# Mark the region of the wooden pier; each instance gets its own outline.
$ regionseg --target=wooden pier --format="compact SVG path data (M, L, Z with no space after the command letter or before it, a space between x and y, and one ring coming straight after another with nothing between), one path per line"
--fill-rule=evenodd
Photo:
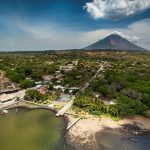
M69 102L59 111L58 112L56 115L57 116L63 116L68 109L72 107L73 103L75 97L73 96L71 101Z
M72 123L68 125L66 129L68 130L74 125L82 118L80 117L78 118Z
M71 101L69 102L59 111L58 112L56 115L57 116L63 116L66 111L72 106L73 102L74 101Z

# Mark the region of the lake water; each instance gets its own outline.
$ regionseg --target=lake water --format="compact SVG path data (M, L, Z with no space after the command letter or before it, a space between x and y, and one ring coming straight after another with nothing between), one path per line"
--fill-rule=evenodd
M104 131L103 133L99 133L96 135L98 143L99 143L99 149L102 150L150 150L150 135L138 136L131 136L123 135L120 133L116 131L115 132L111 131L113 132L106 132ZM131 139L135 139L139 141L137 142L132 142Z
M19 110L16 114L16 109L13 109L9 110L9 113L3 116L0 116L0 150L64 150L65 145L64 130L66 126L63 118L59 117L55 117L55 113L54 113L49 110L43 109L36 109L30 110L32 109L19 108Z
M34 109L18 108L19 110L16 114L16 109L13 109L9 110L9 113L3 116L0 116L0 150L76 150L70 146L66 144L64 134L65 136L65 130L66 126L65 123L64 118L60 117L56 117L54 113L52 111L45 109ZM120 133L116 131L115 132L111 131L104 131L104 132L96 134L96 138L99 145L99 150L150 150L150 135L140 136L135 136L137 137L123 135ZM133 142L130 140L131 138L139 140L137 141L139 142Z

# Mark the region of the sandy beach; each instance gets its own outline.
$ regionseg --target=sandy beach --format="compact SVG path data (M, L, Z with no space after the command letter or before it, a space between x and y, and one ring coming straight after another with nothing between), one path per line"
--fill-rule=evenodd
M105 116L97 117L86 113L85 117L86 118L82 119L69 130L67 134L67 140L70 145L75 147L75 149L80 150L97 150L98 148L98 144L96 140L96 133L99 133L105 131L109 129L116 130L118 130L122 128L127 125L136 126L143 130L147 130L150 131L150 119L140 116L136 116L124 119L119 121L115 121L110 118Z

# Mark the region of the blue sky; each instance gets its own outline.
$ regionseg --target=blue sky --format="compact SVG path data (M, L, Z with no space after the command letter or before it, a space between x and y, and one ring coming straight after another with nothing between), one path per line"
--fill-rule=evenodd
M81 48L98 40L103 38L107 35L116 32L121 35L133 42L145 48L150 49L150 28L149 30L150 22L150 0L135 0L130 2L130 0L63 0L0 0L0 50L4 51L9 50L37 50Z

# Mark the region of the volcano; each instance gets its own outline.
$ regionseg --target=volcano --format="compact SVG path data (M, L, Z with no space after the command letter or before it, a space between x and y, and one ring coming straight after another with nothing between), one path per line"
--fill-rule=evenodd
M139 46L138 46L124 38L117 34L112 34L108 36L101 40L100 40L97 42L91 45L84 48L82 49L87 50L127 50L131 51L129 50L134 51L145 51L145 49Z

